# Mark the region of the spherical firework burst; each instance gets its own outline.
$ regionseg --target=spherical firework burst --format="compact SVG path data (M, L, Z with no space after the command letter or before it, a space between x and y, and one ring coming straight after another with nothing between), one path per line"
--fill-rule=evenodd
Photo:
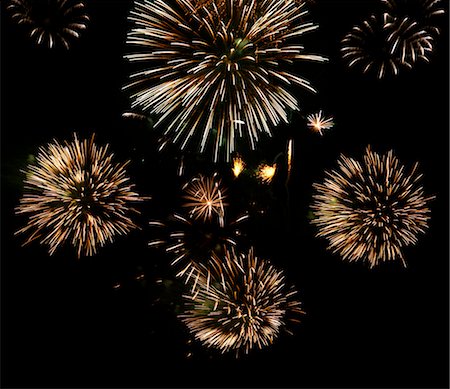
M61 44L67 49L69 49L71 40L79 38L81 31L86 29L89 18L85 11L85 6L83 1L75 0L9 0L8 8L12 14L12 18L20 24L26 25L30 30L30 36L39 45L47 46L51 48Z
M26 171L25 193L16 212L28 216L28 224L17 233L31 233L26 243L39 239L41 244L47 245L50 254L67 241L77 248L78 256L95 254L98 246L102 246L117 235L124 235L136 227L130 217L131 212L138 212L129 204L142 200L129 182L125 169L127 163L117 164L113 162L113 155L108 151L108 146L98 147L94 142L94 136L89 140L79 141L75 134L74 141L62 144L56 141L40 148L34 165L29 165Z
M383 17L372 16L361 24L355 27L342 39L341 53L343 58L347 63L349 67L360 67L364 73L374 71L379 79L383 78L386 74L398 75L400 68L412 68L418 58L427 60L427 54L432 51L433 40L430 34L419 27L417 23L407 18L395 19L384 13Z
M142 70L131 75L132 80L126 88L132 88L132 106L147 110L158 117L155 127L166 125L165 135L169 135L184 149L191 141L199 143L201 153L211 146L215 162L221 153L228 159L236 147L236 138L245 137L253 149L261 133L271 134L271 129L282 121L288 122L288 110L299 110L297 99L286 87L294 84L315 92L309 81L291 72L286 66L298 60L325 61L325 57L305 53L303 46L296 41L304 34L314 30L318 27L304 20L307 13L303 2L299 3L293 0L207 0L199 2L195 0L175 0L171 3L155 0L136 0L129 19L134 24L126 42L136 48L137 52L127 55L128 59L141 65Z
M202 219L205 221L212 219L213 215L217 215L221 223L223 222L224 212L224 207L228 204L224 202L226 197L225 193L225 189L221 187L221 183L216 174L211 177L206 177L202 175L195 177L186 184L183 188L186 194L183 197L188 201L182 206L190 208L189 214L197 219Z
M207 265L201 265L197 277L192 280L194 294L185 296L188 308L180 317L197 339L201 341L205 346L219 349L222 353L233 350L238 353L241 349L247 353L254 347L261 348L268 346L276 339L289 320L298 321L294 314L303 313L300 307L300 303L294 299L295 291L286 287L283 273L277 270L267 261L257 258L251 248L247 253L238 254L232 249L225 248L224 254L220 257L214 254Z
M445 10L441 0L381 0L381 2L384 6L387 13L392 17L401 19L408 18L415 21L429 32L435 35L439 35L439 29L435 22L437 18L445 14Z
M425 232L429 218L428 202L434 197L426 197L423 189L419 184L422 175L417 172L417 163L408 174L405 168L394 155L392 151L380 156L368 147L362 163L342 155L338 163L338 169L326 172L326 178L323 183L315 184L314 202L312 208L316 217L312 222L318 227L317 236L326 238L329 243L329 249L341 255L344 260L354 261L367 260L372 268L381 262L399 259L406 265L402 251L403 247L415 244L419 234Z
M308 127L312 129L313 131L318 133L323 136L323 130L327 130L332 128L334 125L334 121L332 117L331 117L326 118L321 109L318 113L308 115L307 118L308 123Z

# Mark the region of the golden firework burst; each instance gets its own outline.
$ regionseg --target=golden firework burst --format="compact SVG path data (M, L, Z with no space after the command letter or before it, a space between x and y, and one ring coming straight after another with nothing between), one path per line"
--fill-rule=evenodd
M237 139L245 137L251 148L255 148L261 133L271 134L273 128L281 122L288 122L288 111L299 109L297 99L285 86L297 85L315 93L313 86L304 78L291 72L287 65L301 60L323 62L327 59L319 55L306 53L297 39L318 27L306 20L305 2L269 0L265 1L245 0L176 0L172 3L153 0L135 0L129 19L134 24L128 35L127 43L137 51L124 57L140 65L140 70L131 75L131 82L124 88L131 89L132 106L142 108L158 118L154 127L166 126L165 133L184 150L190 142L197 143L201 152L210 149L216 162L222 154L229 162L230 155L236 151Z
M318 113L308 115L307 117L308 127L312 129L313 131L318 133L323 136L323 130L327 130L332 128L334 125L334 121L333 117L326 118L321 109Z
M73 142L66 141L62 144L55 140L46 146L39 149L35 164L29 165L26 170L25 192L15 213L28 216L28 224L16 233L31 233L25 244L37 239L48 247L50 255L64 243L68 242L77 249L78 258L82 255L90 256L96 253L98 246L103 246L117 235L123 235L137 227L130 217L131 212L138 212L129 204L144 200L133 190L134 186L130 184L125 169L128 163L118 164L113 162L113 155L109 151L108 146L100 147L94 143L94 136L89 140L79 141L75 133Z
M286 287L283 273L275 269L268 261L257 258L251 248L247 253L237 254L234 249L224 248L224 254L220 257L214 254L208 264L199 266L196 276L192 278L192 293L185 296L188 308L180 317L197 339L201 341L205 346L219 349L223 353L233 350L238 354L241 349L247 354L253 347L262 348L268 346L278 337L282 329L286 327L288 321L298 321L295 314L303 313L300 302L294 299L296 291L291 288Z
M312 222L318 227L317 237L325 237L329 243L329 249L341 255L344 260L354 261L365 260L373 267L384 261L399 260L406 264L402 250L406 246L416 244L418 235L426 231L430 212L428 205L433 196L425 196L423 188L419 184L422 175L418 173L417 162L409 173L390 150L386 155L378 155L368 147L362 163L342 155L339 160L337 169L326 172L325 182L314 184L315 191L312 209L316 217Z
M233 159L233 166L232 170L235 177L237 178L242 172L245 168L246 164L245 163L241 157L236 157L234 158Z
M196 219L211 220L215 214L222 222L224 215L224 207L229 205L223 201L226 199L225 190L221 185L221 181L218 179L216 174L212 175L214 176L208 177L201 175L190 180L183 188L185 192L184 198L187 202L182 205L190 209L188 213Z

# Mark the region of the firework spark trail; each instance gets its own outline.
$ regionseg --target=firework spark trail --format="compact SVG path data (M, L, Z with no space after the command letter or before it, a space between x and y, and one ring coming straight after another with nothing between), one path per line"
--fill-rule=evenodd
M40 147L35 163L26 169L25 192L20 204L16 209L16 213L28 216L28 224L16 233L31 233L25 244L39 238L41 244L48 245L50 255L65 242L70 242L77 250L78 258L82 255L90 256L96 253L97 247L113 241L114 236L127 234L131 230L137 227L131 219L130 214L137 211L129 204L144 200L133 189L125 170L128 163L120 164L113 163L113 155L108 151L108 146L98 147L94 142L94 136L89 140L80 141L74 133L74 141L62 144L55 140L45 147Z
M234 158L233 159L233 165L232 170L235 177L236 178L240 175L245 168L246 164L245 163L241 157L236 157Z
M313 131L318 133L323 136L323 130L327 130L332 128L334 125L334 121L332 117L331 117L326 118L321 109L318 113L308 115L307 118L307 122L308 127L312 129Z
M343 39L341 43L341 56L347 63L348 67L361 67L363 73L375 71L379 80L389 73L397 76L401 68L412 68L417 59L428 60L427 56L433 49L433 37L423 29L414 21L408 18L396 19L384 14L383 18L372 15L358 26L354 26L351 31Z
M297 98L284 87L297 85L315 93L309 81L285 68L295 61L327 61L323 56L305 53L302 45L296 42L297 38L316 29L313 23L303 21L307 14L303 2L299 4L292 0L208 0L197 3L193 0L175 0L173 5L159 0L136 0L129 19L134 25L128 35L127 43L137 51L124 57L139 64L143 69L131 75L131 82L124 88L133 90L131 95L133 107L139 107L158 117L155 127L166 125L165 135L170 135L174 143L179 143L182 150L196 138L201 152L212 146L215 161L224 153L227 161L236 149L236 139L245 137L253 150L262 132L271 135L272 128L282 121L288 123L288 110L299 110Z
M85 11L85 7L84 2L77 0L10 0L7 9L11 12L13 20L20 24L30 27L30 36L39 45L46 45L50 48L55 48L58 44L62 44L66 49L70 49L70 41L79 38L82 31L86 29L89 18Z
M257 258L251 249L246 253L238 254L232 249L225 248L224 255L220 257L213 254L207 265L200 265L197 275L193 281L192 294L185 295L188 308L180 317L197 339L201 341L205 346L219 349L223 353L234 350L237 356L240 349L248 353L253 347L262 348L268 346L279 336L280 332L286 325L288 321L299 322L294 314L303 313L300 302L295 300L295 291L286 287L283 273L277 270L267 261Z
M406 265L402 250L406 246L416 244L419 234L426 232L430 211L427 204L434 196L425 196L423 188L418 184L423 175L418 173L416 163L408 175L405 168L394 155L392 151L380 156L368 147L362 163L342 155L339 160L337 169L326 172L326 177L323 183L314 184L313 208L316 218L311 222L318 227L317 237L325 237L328 241L330 250L341 255L343 259L351 261L367 260L372 268L381 262L399 259Z

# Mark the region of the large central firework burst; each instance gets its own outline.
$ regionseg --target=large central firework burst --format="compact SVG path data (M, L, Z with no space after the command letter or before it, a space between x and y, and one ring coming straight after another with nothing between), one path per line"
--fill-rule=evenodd
M180 316L191 332L206 346L217 348L222 352L243 350L247 353L254 347L262 348L271 344L285 326L288 320L298 321L293 313L301 313L300 304L294 297L296 291L286 287L283 273L277 270L268 262L257 258L251 249L246 253L238 254L232 249L225 248L222 257L213 254L210 261L207 265L200 264L197 277L193 278L193 295L186 295L188 310Z
M130 217L132 212L138 212L131 206L132 202L144 200L133 189L125 170L126 164L113 163L113 155L108 151L108 146L100 147L94 143L94 139L79 141L75 134L73 141L62 144L55 140L46 147L41 147L35 164L30 165L26 171L25 192L16 213L28 215L29 223L17 233L30 232L30 236L26 243L38 239L49 247L49 253L53 254L57 248L67 241L77 248L78 256L95 254L98 246L102 246L108 241L112 242L115 235L125 234L137 227Z
M271 134L271 129L282 121L288 123L288 110L298 110L297 98L285 88L294 84L315 92L309 81L287 70L286 66L298 60L325 61L325 57L304 53L304 47L295 40L318 27L303 20L307 13L303 1L285 0L175 0L171 1L151 0L136 0L129 19L134 23L126 42L136 48L137 52L125 56L131 61L142 64L141 70L131 75L132 82L126 87L132 89L133 107L138 107L159 117L155 126L166 125L165 132L184 149L190 141L198 142L201 152L212 146L215 161L223 153L229 161L230 154L236 150L236 138L245 137L253 149L261 133Z
M316 218L312 222L317 225L319 230L317 235L328 239L330 249L350 261L367 260L372 267L383 261L399 259L405 264L402 248L417 243L417 236L426 230L429 217L428 202L434 197L427 197L419 183L422 175L417 173L417 163L409 174L391 151L381 156L368 147L362 163L345 156L341 156L338 169L326 173L327 177L323 183L313 185L315 189L313 208Z

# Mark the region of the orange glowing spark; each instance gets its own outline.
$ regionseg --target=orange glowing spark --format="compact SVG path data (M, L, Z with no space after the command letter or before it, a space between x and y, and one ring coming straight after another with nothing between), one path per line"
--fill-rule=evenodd
M271 166L272 165L263 164L258 167L258 170L257 175L263 183L268 184L271 182L276 172L276 167L277 167L276 163Z
M240 349L247 353L255 347L260 349L270 345L279 335L281 330L285 328L288 321L299 322L295 315L303 313L300 307L301 303L293 299L297 291L286 287L283 273L275 269L268 261L257 258L252 249L242 254L237 254L234 249L224 248L224 253L221 257L214 254L206 265L202 264L198 267L196 276L191 279L192 289L192 294L184 296L186 300L188 308L180 317L195 337L208 347L218 348L222 353L234 350L237 356Z
M272 129L282 122L288 123L288 111L299 110L297 98L287 88L296 85L315 93L315 89L307 80L291 71L287 65L300 61L326 62L326 57L305 53L303 45L297 40L305 34L316 30L318 26L304 20L307 15L305 3L292 0L268 0L264 1L246 0L175 0L171 3L153 0L136 0L129 17L133 25L126 42L137 50L125 57L140 66L140 70L132 74L130 83L124 88L131 89L132 108L139 107L158 118L154 127L166 127L164 132L183 150L192 142L197 143L201 152L212 150L214 162L223 154L229 162L230 155L237 150L237 140L244 138L253 150L262 133L271 135Z
M325 237L329 241L328 249L340 254L344 260L354 261L367 260L372 268L381 262L400 259L406 266L402 251L403 247L416 244L418 235L426 230L430 212L428 202L434 198L425 196L423 188L418 184L422 175L418 173L416 163L408 175L404 167L390 150L385 156L372 152L368 146L363 163L342 155L339 160L337 169L326 172L324 183L314 184L315 191L312 209L316 217L312 222L318 227L317 237Z
M334 125L334 121L332 117L327 118L323 114L322 110L321 109L318 113L312 114L307 116L308 126L310 128L315 132L320 133L318 134L323 135L323 130L327 130L332 128Z
M235 177L237 178L241 173L244 169L246 165L244 161L240 157L236 157L234 158L233 159L233 166L232 170Z
M120 164L113 163L113 155L108 151L108 146L98 147L94 142L94 136L89 140L79 141L75 134L74 141L61 144L57 141L40 148L35 164L29 165L26 171L25 193L15 212L28 216L28 225L16 233L32 232L25 244L40 238L40 243L48 246L50 255L65 242L70 242L77 250L78 258L82 255L90 256L96 253L98 246L103 246L117 235L123 235L137 227L131 219L130 214L137 211L129 204L143 200L133 189L126 174L125 168L128 163Z

